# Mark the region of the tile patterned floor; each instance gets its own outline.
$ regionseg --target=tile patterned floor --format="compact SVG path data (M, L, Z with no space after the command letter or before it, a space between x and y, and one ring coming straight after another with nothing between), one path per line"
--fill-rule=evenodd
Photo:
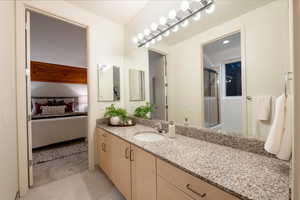
M92 172L88 171L84 171L80 173L66 177L67 178L62 179L31 189L27 195L21 198L21 200L125 200L112 184L101 171L98 169Z

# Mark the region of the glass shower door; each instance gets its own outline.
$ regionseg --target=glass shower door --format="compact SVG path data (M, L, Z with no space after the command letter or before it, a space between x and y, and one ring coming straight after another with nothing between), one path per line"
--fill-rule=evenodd
M204 102L205 122L205 126L206 128L210 128L220 124L220 116L219 95L219 73L214 70L206 68L205 70L204 68Z

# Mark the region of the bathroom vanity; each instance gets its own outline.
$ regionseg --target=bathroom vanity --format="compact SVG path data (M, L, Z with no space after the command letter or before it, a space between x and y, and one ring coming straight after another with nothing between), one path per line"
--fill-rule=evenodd
M287 200L289 195L289 163L277 159L259 155L220 145L215 144L200 140L179 135L175 138L171 139L163 135L163 138L152 141L142 140L135 136L139 133L156 131L153 128L139 124L134 127L128 127L124 128L112 127L98 123L95 138L97 151L98 163L100 167L123 195L128 200L191 200L195 199L218 200L220 199L225 200L250 199L259 200Z

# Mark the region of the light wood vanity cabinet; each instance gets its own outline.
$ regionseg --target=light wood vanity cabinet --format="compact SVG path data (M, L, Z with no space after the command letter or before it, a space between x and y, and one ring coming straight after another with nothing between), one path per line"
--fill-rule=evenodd
M218 199L227 200L237 200L240 199L227 193L219 189L214 186L203 181L185 172L180 169L175 167L168 163L159 159L157 159L157 175L164 179L165 180L170 184L171 184L179 189L189 196L196 200L220 200Z
M238 200L238 198L221 190L216 187L201 180L168 163L137 147L101 129L97 129L96 140L97 150L99 158L99 165L127 200L201 200Z
M111 135L104 131L100 129L98 129L97 132L98 133L96 138L97 140L96 142L98 154L99 158L98 157L100 167L105 173L109 178L111 175L112 165L111 146Z
M130 144L114 136L111 136L112 158L112 173L110 178L115 185L127 200L131 200L131 172L130 151Z
M181 191L174 186L169 183L159 176L157 176L157 200L194 200Z
M156 158L152 155L137 147L133 145L131 147L131 165L132 187L132 200L156 200Z
M114 184L127 200L156 200L156 158L152 155L129 143L119 138L108 133L101 129L97 129L96 139L96 143L98 151L99 159L99 164L100 168L104 171Z

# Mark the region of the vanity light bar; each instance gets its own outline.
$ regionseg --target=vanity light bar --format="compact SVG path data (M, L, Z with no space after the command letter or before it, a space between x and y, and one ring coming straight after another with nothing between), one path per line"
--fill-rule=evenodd
M142 47L144 46L149 47L151 43L153 44L157 41L161 40L163 36L167 37L170 33L171 31L176 32L179 28L179 24L183 27L187 26L189 22L188 20L193 17L196 20L200 19L200 12L205 10L208 14L213 12L214 10L214 0L194 0L194 2L200 3L201 7L199 8L194 10L189 7L190 3L189 2L185 0L182 3L181 9L183 13L188 12L186 16L182 18L178 18L176 13L175 19L173 19L162 17L167 22L162 25L160 23L155 26L157 26L155 31L146 28L145 32L147 30L147 34L139 33L136 38L134 36L133 41L138 47ZM165 28L160 28L163 26ZM176 20L176 22L172 21ZM174 12L174 10L171 11Z

